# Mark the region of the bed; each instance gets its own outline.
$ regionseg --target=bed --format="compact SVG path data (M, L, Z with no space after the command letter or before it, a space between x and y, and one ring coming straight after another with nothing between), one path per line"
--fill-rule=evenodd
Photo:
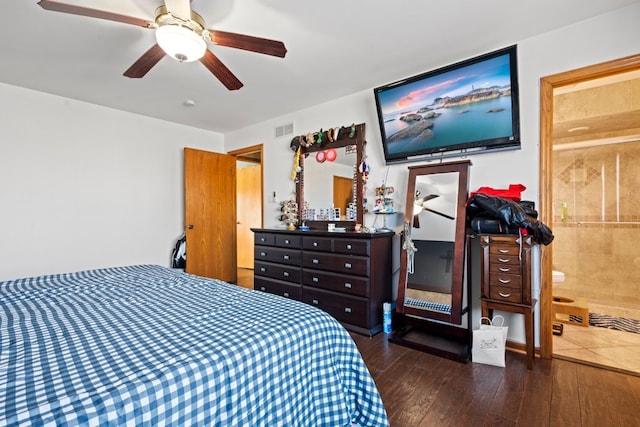
M201 425L224 426L386 426L388 422L385 410L373 380L349 333L329 315L309 305L264 293L154 265L136 265L22 279L0 282L0 402L0 425Z

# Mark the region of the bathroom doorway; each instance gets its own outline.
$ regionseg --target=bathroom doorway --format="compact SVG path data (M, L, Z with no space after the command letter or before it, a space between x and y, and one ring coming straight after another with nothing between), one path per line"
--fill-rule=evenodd
M253 249L254 235L250 228L263 228L263 223L264 201L263 178L263 146L260 144L232 151L227 153L236 157L236 218L237 252L236 256L237 262L237 285L253 289L254 254Z
M554 242L543 254L543 280L541 340L541 356L548 344L548 356L562 357L611 368L640 372L640 332L640 262L640 246L636 243L640 234L640 175L637 171L640 157L640 55L541 79L541 189L541 209L543 221L552 225L555 237ZM560 334L553 336L551 324L559 324Z

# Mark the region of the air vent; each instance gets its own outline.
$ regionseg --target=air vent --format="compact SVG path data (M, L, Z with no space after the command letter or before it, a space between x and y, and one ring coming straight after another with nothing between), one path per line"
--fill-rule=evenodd
M280 138L285 137L289 135L293 135L294 127L293 123L289 123L275 128L275 136L276 138Z

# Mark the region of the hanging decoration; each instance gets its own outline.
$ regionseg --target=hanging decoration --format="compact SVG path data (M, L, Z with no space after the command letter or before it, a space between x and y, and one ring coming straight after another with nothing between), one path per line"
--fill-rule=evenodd
M299 165L301 151L301 147L299 146L298 146L295 154L293 167L291 175L291 179L294 180L296 179L297 175L301 170L300 166Z

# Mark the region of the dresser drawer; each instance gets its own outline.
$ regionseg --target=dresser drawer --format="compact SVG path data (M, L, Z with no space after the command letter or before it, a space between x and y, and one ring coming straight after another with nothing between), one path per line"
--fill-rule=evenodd
M522 292L521 288L517 289L507 287L499 286L493 286L493 284L490 288L490 293L489 297L493 300L499 301L503 301L515 303L522 303Z
M325 252L332 252L332 238L327 238L311 236L303 236L302 244L304 250L320 251Z
M300 249L302 246L302 236L275 235L275 246L279 247L290 248Z
M304 252L303 257L303 267L320 270L363 276L368 277L369 271L370 258L360 257L350 257L339 255L328 254L308 252Z
M522 289L522 275L506 274L490 274L489 279L489 284L491 287L495 286L516 289Z
M306 303L317 307L327 312L339 321L347 323L364 328L368 328L367 321L368 317L367 300L356 297L316 289L303 286L303 296L302 300Z
M291 299L300 301L302 298L302 286L284 282L278 280L255 276L254 281L254 289L257 290L285 297Z
M278 264L274 264L266 262L260 262L256 261L254 264L254 275L264 276L298 284L301 284L301 267Z
M521 262L518 256L508 255L503 255L491 254L489 257L489 263L492 265L513 265L520 266Z
M256 245L273 246L275 243L275 234L257 232L254 235L254 244Z
M518 256L520 252L520 245L510 245L492 244L489 250L490 254L505 255Z
M335 253L347 254L363 256L370 256L370 241L366 240L358 240L338 239L334 239L333 249Z
M289 249L284 249L272 247L258 246L254 246L254 259L257 261L268 261L283 264L301 266L302 254L301 250Z
M489 263L489 273L494 274L494 273L501 274L514 274L518 275L522 273L521 265L517 264L517 265L506 263L500 264L502 263Z
M308 269L304 269L302 283L306 285L347 294L364 297L368 297L369 291L369 279L364 277L359 277L344 275Z

